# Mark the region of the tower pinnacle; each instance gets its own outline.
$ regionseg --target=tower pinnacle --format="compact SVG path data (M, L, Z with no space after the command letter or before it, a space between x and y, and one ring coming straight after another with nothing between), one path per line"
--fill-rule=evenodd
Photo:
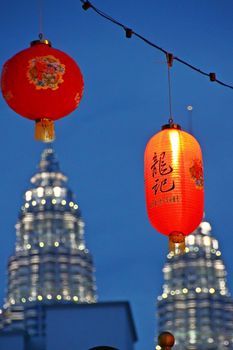
M8 327L17 324L23 329L25 322L26 314L25 310L33 305L53 303L91 303L96 301L95 289L96 290L93 274L93 264L91 255L86 246L84 235L84 225L79 207L74 194L67 185L67 177L60 171L60 167L53 148L50 146L42 152L38 170L31 178L31 187L24 192L24 200L16 227L16 245L14 254L10 257L8 267L8 285L7 296L5 305ZM14 322L16 320L23 322Z

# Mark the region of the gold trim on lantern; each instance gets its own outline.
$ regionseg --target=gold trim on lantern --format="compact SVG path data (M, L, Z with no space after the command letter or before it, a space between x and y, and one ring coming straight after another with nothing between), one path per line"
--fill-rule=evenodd
M54 141L55 138L54 123L52 120L45 118L41 118L43 119L36 120L35 129L35 139L38 141L46 142L50 142Z
M171 123L172 124L167 124L163 125L161 129L163 130L166 129L174 129L181 130L181 126L179 124Z
M44 44L49 46L50 48L52 45L52 44L50 40L45 39L41 39L39 40L35 40L31 42L30 46L33 46L39 44Z
M185 238L184 234L180 232L174 231L169 236L169 250L171 253L172 251L174 255L180 255L184 254L185 250Z

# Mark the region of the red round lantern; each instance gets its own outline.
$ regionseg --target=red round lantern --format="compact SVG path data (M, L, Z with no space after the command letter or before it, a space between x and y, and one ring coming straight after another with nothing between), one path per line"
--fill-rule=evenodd
M1 86L3 96L10 107L17 113L26 118L36 121L36 139L41 139L44 141L49 141L54 140L53 121L61 118L67 115L76 109L79 103L83 93L83 80L81 72L76 62L69 56L65 53L51 47L51 43L47 40L38 40L32 42L30 47L18 53L11 58L4 64L1 77Z
M149 219L153 227L161 233L170 237L170 248L172 251L185 249L185 236L194 231L201 221L203 217L204 206L203 171L202 155L200 146L193 136L181 130L180 126L174 124L164 125L161 131L152 137L147 144L145 152L145 184L146 202Z

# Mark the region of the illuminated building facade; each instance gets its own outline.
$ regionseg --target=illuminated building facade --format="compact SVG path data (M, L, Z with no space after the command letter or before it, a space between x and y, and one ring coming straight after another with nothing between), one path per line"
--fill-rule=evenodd
M71 350L87 350L97 346L107 345L122 350L133 350L137 337L130 307L128 302L97 302L95 280L93 276L93 261L84 241L84 225L78 205L71 190L67 186L67 177L61 172L53 149L49 147L43 152L37 173L31 179L31 188L25 192L23 204L16 227L16 245L14 254L10 257L8 265L8 283L7 294L3 310L0 310L0 350L63 350L67 348Z
M186 238L186 254L179 256L174 256L169 253L163 270L164 276L163 294L158 297L158 334L162 331L169 331L173 333L176 339L174 350L211 350L233 349L233 301L227 288L226 271L224 264L222 260L218 242L211 234L211 225L207 222L202 222L195 232Z
M61 171L53 149L49 147L43 151L37 172L31 179L31 187L25 192L23 205L20 212L19 219L16 225L16 245L14 254L10 257L8 265L8 282L7 295L2 315L1 327L5 330L15 329L20 330L26 329L31 334L37 334L41 316L41 305L68 303L96 303L96 289L93 274L93 265L92 258L86 246L84 238L84 223L81 217L79 207L72 192L67 186L67 178Z

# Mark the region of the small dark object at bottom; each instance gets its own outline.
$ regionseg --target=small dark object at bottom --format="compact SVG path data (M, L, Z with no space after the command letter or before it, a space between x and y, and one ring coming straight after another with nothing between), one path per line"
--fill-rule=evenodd
M88 349L90 350L119 350L119 349L107 346L98 346L96 347Z
M175 339L172 333L168 332L161 332L158 338L158 343L161 347L164 350L168 350L172 348L175 342Z

